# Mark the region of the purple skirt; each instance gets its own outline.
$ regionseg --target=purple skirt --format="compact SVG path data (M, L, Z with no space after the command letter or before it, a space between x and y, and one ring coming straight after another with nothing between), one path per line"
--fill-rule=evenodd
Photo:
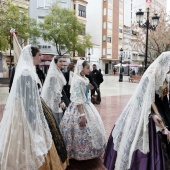
M165 135L163 135L160 133L156 133L155 123L154 123L152 119L150 119L149 122L149 143L150 151L148 154L144 154L138 150L137 150L133 153L130 170L169 170L169 167L167 159L166 161L166 150L167 148L165 144L166 142L167 144L167 139ZM104 163L107 169L110 170L114 170L115 168L115 164L117 157L117 151L114 150L114 145L113 141L112 132L109 138L105 153L104 158ZM170 151L167 151L168 152L170 152Z

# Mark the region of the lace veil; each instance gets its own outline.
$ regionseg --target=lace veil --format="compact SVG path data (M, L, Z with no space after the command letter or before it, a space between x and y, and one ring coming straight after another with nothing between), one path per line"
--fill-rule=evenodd
M36 83L37 77L35 67L33 63L33 59L31 51L31 45L27 45L22 51L17 65L14 79L11 91L8 98L0 125L0 170L36 170L44 163L45 159L44 159L50 149L52 145L52 137L48 126L45 118L43 112L40 99L38 92L37 81Z
M74 87L77 80L80 79L85 82L86 86L89 82L89 80L84 76L83 78L80 74L83 69L83 65L82 65L85 60L79 59L77 62L76 67L75 65L74 75L71 82L71 86L70 93L73 93L74 91Z
M54 57L53 60L52 60L48 71L47 76L46 78L43 86L41 95L44 100L48 106L53 112L58 113L59 111L59 103L61 102L62 92L63 86L66 85L66 80L63 74L59 68L58 69L54 61Z
M164 52L152 63L143 76L136 90L128 103L118 119L112 132L114 148L117 152L117 157L115 167L115 169L120 170L130 169L131 162L133 153L135 150L139 150L145 154L149 152L149 138L148 133L149 135L148 128L149 116L151 112L151 104L155 102L155 92L161 96L159 89L161 85L162 86L164 81L166 77L166 73L169 71L170 61L170 52Z

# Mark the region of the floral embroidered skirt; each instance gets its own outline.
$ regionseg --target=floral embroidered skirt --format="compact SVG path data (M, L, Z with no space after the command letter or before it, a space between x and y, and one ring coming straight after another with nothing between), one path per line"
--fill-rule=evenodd
M69 158L71 159L82 160L92 159L98 157L104 152L106 143L104 126L100 116L98 112L92 103L88 104L83 104L83 111L86 115L87 122L86 126L82 128L79 126L80 118L80 114L78 111L77 106L75 106L72 102L67 109L61 121L60 125L60 129L64 139L66 146Z

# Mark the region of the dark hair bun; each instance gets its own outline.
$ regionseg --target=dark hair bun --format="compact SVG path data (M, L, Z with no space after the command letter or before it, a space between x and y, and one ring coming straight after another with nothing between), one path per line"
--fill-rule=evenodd
M58 55L56 56L55 56L54 61L56 64L61 57L62 59L62 56Z
M32 55L34 58L39 51L39 48L37 46L31 45L31 49Z

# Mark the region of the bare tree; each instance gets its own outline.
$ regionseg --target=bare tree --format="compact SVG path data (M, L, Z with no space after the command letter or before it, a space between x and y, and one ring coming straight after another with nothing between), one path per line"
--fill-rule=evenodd
M148 60L151 62L163 52L170 50L170 16L166 14L166 13L162 11L160 14L160 18L159 23L155 31L149 31L148 48ZM138 28L140 27L136 24L134 24L132 28L136 34L135 38L134 39L131 43L132 48L140 54L145 55L146 41L146 29ZM150 20L151 22L151 19Z

